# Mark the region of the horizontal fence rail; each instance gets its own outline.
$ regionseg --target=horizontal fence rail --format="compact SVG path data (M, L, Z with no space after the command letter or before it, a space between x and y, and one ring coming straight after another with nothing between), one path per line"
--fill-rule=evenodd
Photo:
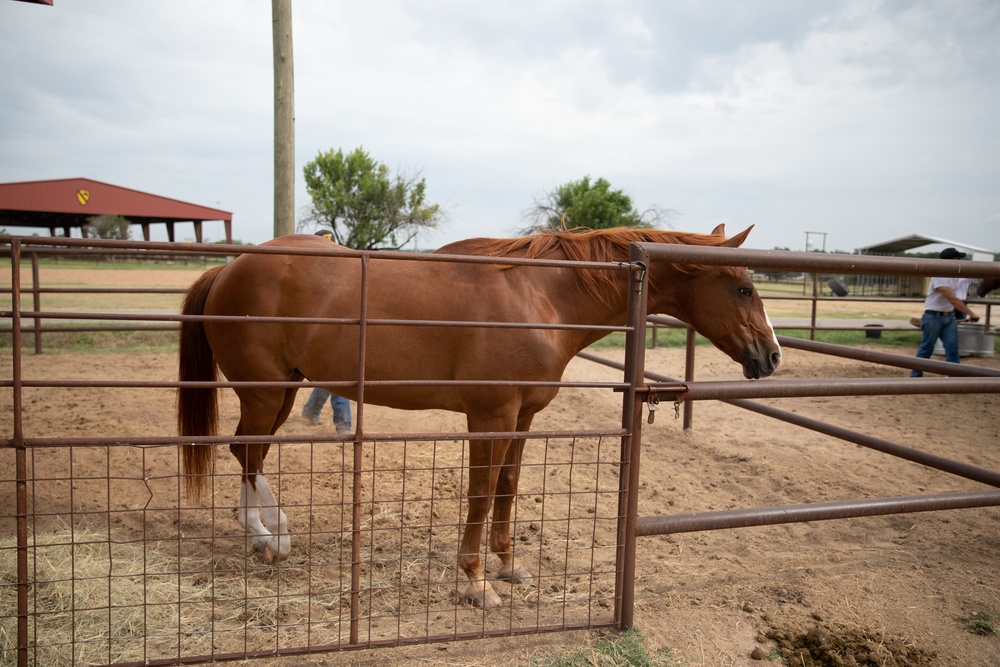
M790 523L852 518L955 509L1000 506L1000 491L969 492L846 501L832 501L795 505L680 514L669 516L641 517L637 523L636 536L646 536L723 529L740 528Z
M184 244L199 250L174 250L173 245L153 242L121 241L114 247L99 249L88 247L92 241L81 239L41 239L31 237L37 243L44 241L44 245L32 246L25 251L31 258L33 279L31 286L24 291L33 295L34 309L22 311L22 317L33 322L33 326L22 326L22 333L34 336L36 354L44 351L42 333L160 332L176 330L172 323L185 321L180 315L159 313L113 313L106 311L46 311L40 307L42 295L89 294L115 294L123 296L146 294L166 296L183 294L187 290L180 288L107 287L45 287L39 279L38 257L62 259L112 259L174 264L173 256L208 267L209 262L227 261L237 254L251 251L252 246L244 246ZM778 330L808 330L813 338L817 331L873 331L872 326L817 324L817 305L826 302L889 303L913 303L916 309L923 302L920 298L867 296L824 296L818 293L793 296L768 294L763 297L766 301L791 301L812 303L808 325L776 324ZM969 298L966 303L985 306L985 314L982 320L988 335L995 335L991 327L992 308L997 299ZM908 323L900 322L899 327L879 326L876 333L909 332L915 331ZM649 319L653 326L653 348L657 345L657 329L659 325L671 326L668 322L673 319L654 316ZM428 323L423 326L463 326L457 323ZM0 248L0 256L10 256L10 248ZM415 253L395 253L396 256L413 257ZM10 327L0 327L0 333L10 333ZM0 317L9 317L9 311L0 311ZM0 288L0 293L9 292L9 288ZM798 253L807 257L818 253ZM66 322L53 326L49 324L58 321ZM309 318L303 318L304 322L314 322ZM69 247L57 247L67 242ZM820 257L840 256L824 254Z

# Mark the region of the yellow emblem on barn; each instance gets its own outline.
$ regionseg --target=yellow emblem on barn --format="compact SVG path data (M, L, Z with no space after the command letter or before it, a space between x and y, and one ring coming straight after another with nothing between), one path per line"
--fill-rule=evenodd
M76 192L76 196L78 201L81 206L85 206L88 202L90 197L90 191L85 189L81 189Z

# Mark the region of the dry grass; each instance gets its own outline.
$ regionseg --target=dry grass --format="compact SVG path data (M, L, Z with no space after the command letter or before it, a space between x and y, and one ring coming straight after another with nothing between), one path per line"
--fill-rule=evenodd
M277 568L247 568L237 549L209 564L152 543L121 542L103 532L68 528L36 537L29 542L28 567L32 584L29 594L29 664L59 667L139 661L241 649L246 641L251 640L250 648L262 648L280 631L283 639L307 633L308 598L291 577L284 577ZM0 665L16 665L17 606L16 541L6 538L0 546L0 620Z
M176 645L178 631L192 630L180 616L178 603L204 601L211 599L211 588L206 584L187 580L176 573L176 557L136 543L115 543L107 533L67 528L51 534L35 536L28 545L28 568L34 582L29 592L29 639L33 649L34 665L85 665L144 659L148 641ZM0 549L6 556L0 560L0 606L3 625L0 629L0 664L14 664L16 657L16 606L17 602L15 540L0 541Z

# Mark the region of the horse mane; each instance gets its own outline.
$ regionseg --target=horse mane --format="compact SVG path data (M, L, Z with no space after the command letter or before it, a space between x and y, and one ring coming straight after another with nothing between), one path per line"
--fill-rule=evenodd
M619 228L572 230L511 238L478 238L461 242L463 252L471 254L501 257L513 255L530 259L542 259L561 254L568 260L587 262L620 262L629 260L629 244L636 242L670 243L709 246L719 246L727 240L726 236L719 234L710 235L688 232L680 232L648 228ZM584 289L593 296L603 301L609 299L609 290L615 286L613 272L600 270L584 270L579 273ZM672 268L682 273L691 273L699 267L671 263Z

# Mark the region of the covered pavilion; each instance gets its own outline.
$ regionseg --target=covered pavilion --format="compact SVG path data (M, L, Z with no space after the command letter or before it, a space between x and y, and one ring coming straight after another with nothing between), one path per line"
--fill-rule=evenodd
M169 242L175 242L175 224L193 222L195 242L203 242L202 223L206 221L223 221L226 243L232 243L232 212L216 209L84 178L63 179L7 183L0 183L0 226L47 228L53 237L61 229L64 236L71 237L73 228L79 228L82 237L84 228L92 218L103 215L122 216L131 224L141 226L144 240L150 241L150 225L165 224Z

